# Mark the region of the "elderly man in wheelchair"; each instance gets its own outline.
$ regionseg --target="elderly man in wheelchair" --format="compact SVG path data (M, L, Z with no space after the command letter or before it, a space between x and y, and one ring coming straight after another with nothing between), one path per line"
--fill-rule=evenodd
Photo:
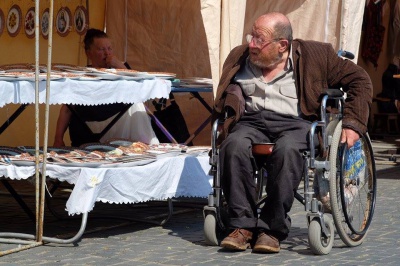
M263 253L276 253L280 251L280 242L287 239L291 225L291 220L288 214L294 201L296 191L303 177L309 173L309 165L323 173L334 167L323 162L320 168L313 149L319 147L319 156L325 160L328 156L327 140L320 140L324 137L331 140L336 127L340 125L340 131L336 133L337 147L342 143L349 149L366 136L367 124L372 97L372 85L369 77L364 70L349 60L338 57L331 45L313 41L292 40L292 29L288 18L282 14L274 12L262 15L254 22L251 34L246 36L248 44L239 46L232 50L225 62L216 97L214 114L215 118L225 116L215 149L212 153L218 158L211 158L211 164L218 164L217 175L220 180L214 178L214 188L221 189L227 206L227 218L223 221L217 221L211 224L219 228L224 227L229 231L221 242L213 237L209 227L208 214L215 202L220 200L215 191L208 208L205 208L205 226L206 242L213 244L216 240L224 249L239 251L252 247L254 252ZM333 225L327 221L328 217L321 212L323 208L320 203L315 203L315 196L301 200L307 205L306 210L314 210L317 225L321 225L322 229L317 231L314 242L323 242L313 248L315 253L326 254L332 246L332 241ZM267 150L268 158L266 165L266 197L262 205L258 204L259 196L254 174L260 169L256 166L257 158L251 150L255 143L273 143L273 149ZM319 116L322 96L330 88L337 88L346 93L346 98L336 95L336 109L343 109L343 113L335 116L341 118L340 123L336 122L334 127L327 125L328 120ZM344 233L349 239L350 246L361 238L352 238L353 233ZM220 219L223 214L211 215L212 219ZM313 216L308 215L312 227ZM338 193L334 197L344 192L340 188ZM352 217L347 219L351 225ZM311 149L312 161L304 157L310 158ZM370 143L368 137L365 146ZM356 234L361 228L355 228ZM328 102L325 97L323 105Z

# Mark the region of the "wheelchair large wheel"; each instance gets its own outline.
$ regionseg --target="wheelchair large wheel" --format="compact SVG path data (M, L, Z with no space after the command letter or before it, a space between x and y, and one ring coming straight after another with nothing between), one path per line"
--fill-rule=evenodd
M324 215L324 221L330 236L327 237L323 235L322 230L321 220L318 218L314 218L310 223L308 230L308 239L310 248L314 254L319 255L324 255L329 254L332 248L334 240L334 224L332 220L328 215Z
M331 167L329 176L330 188L330 199L333 217L337 232L344 243L348 246L356 246L361 244L365 238L373 216L375 206L376 194L376 182L375 163L373 155L372 146L368 134L363 135L352 148L347 149L346 145L341 145L340 142L342 127L342 121L340 121L337 126L334 132L330 148L329 157Z

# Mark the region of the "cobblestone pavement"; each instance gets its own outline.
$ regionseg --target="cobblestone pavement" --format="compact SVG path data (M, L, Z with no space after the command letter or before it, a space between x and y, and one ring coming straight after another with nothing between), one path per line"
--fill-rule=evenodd
M351 248L344 246L339 237L335 237L334 247L328 256L314 256L308 246L308 233L303 206L296 201L291 212L292 228L289 238L280 244L282 248L280 254L255 254L249 250L242 252L227 252L216 246L206 246L203 239L203 227L202 204L188 205L176 205L176 210L189 209L186 213L176 214L163 226L140 222L134 222L121 227L85 234L77 244L47 244L0 257L0 265L189 265L399 265L400 257L400 208L398 192L400 188L400 166L378 165L378 194L373 222L365 242L360 246ZM87 232L94 228L112 226L127 221L118 219L96 219L95 216L104 216L109 215L136 218L143 215L157 215L166 211L165 207L159 206L133 209L133 205L115 205L96 203L96 208L89 216ZM1 215L0 232L32 232L34 225L20 209L13 199L3 192L0 196ZM80 219L58 220L46 212L44 234L51 236L65 232L73 232L79 228ZM0 244L0 251L16 248L16 244ZM61 213L65 202L60 196L58 209ZM33 197L24 197L33 201ZM0 186L0 191L4 192L3 187Z

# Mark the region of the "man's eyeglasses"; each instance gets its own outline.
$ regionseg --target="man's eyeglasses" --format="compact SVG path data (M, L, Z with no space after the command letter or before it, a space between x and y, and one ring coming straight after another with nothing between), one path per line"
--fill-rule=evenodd
M249 45L253 40L254 45L258 48L261 49L270 44L277 41L282 40L280 39L273 39L269 41L265 41L261 38L257 38L250 34L247 34L246 36L246 40Z

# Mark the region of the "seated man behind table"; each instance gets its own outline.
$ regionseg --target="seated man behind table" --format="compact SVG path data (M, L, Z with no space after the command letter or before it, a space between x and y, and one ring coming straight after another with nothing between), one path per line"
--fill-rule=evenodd
M269 13L259 17L253 24L251 35L247 36L248 45L242 45L234 48L226 59L217 92L215 107L215 115L223 113L232 94L238 95L233 88L241 88L244 98L241 105L233 105L236 113L243 112L236 124L230 126L230 132L220 146L221 172L222 189L228 205L230 234L220 243L223 248L231 250L245 250L253 242L253 252L267 253L280 251L280 242L288 237L291 224L291 220L288 214L294 201L294 192L300 183L303 170L303 159L300 151L307 149L308 132L312 121L318 117L321 93L328 88L343 88L347 93L341 141L351 146L359 139L360 134L366 132L372 93L372 85L369 77L364 70L352 62L338 57L331 45L313 41L306 41L298 39L292 41L292 29L288 18L280 13ZM275 146L270 157L271 163L268 170L267 192L268 198L258 217L254 201L257 197L251 160L252 155L251 151L252 143L273 142Z
M145 110L143 103L138 103L133 105L105 135L101 140L105 140L111 138L125 138L144 142L148 144L157 144L158 141L153 130L148 116ZM113 54L111 42L105 32L97 29L89 29L86 34L84 40L85 51L88 58L91 62L91 67L102 68L129 68L129 65L118 60ZM80 123L70 110L67 105L62 105L57 123L54 144L55 147L65 146L63 138L66 130L69 127L71 142L71 146L79 146L85 143L99 141L90 134ZM81 109L87 117L91 110L94 116L98 116L112 108L120 108L121 104L117 105L82 106L72 106L72 108ZM105 127L112 118L112 117L104 121L89 124L93 131L98 131Z

